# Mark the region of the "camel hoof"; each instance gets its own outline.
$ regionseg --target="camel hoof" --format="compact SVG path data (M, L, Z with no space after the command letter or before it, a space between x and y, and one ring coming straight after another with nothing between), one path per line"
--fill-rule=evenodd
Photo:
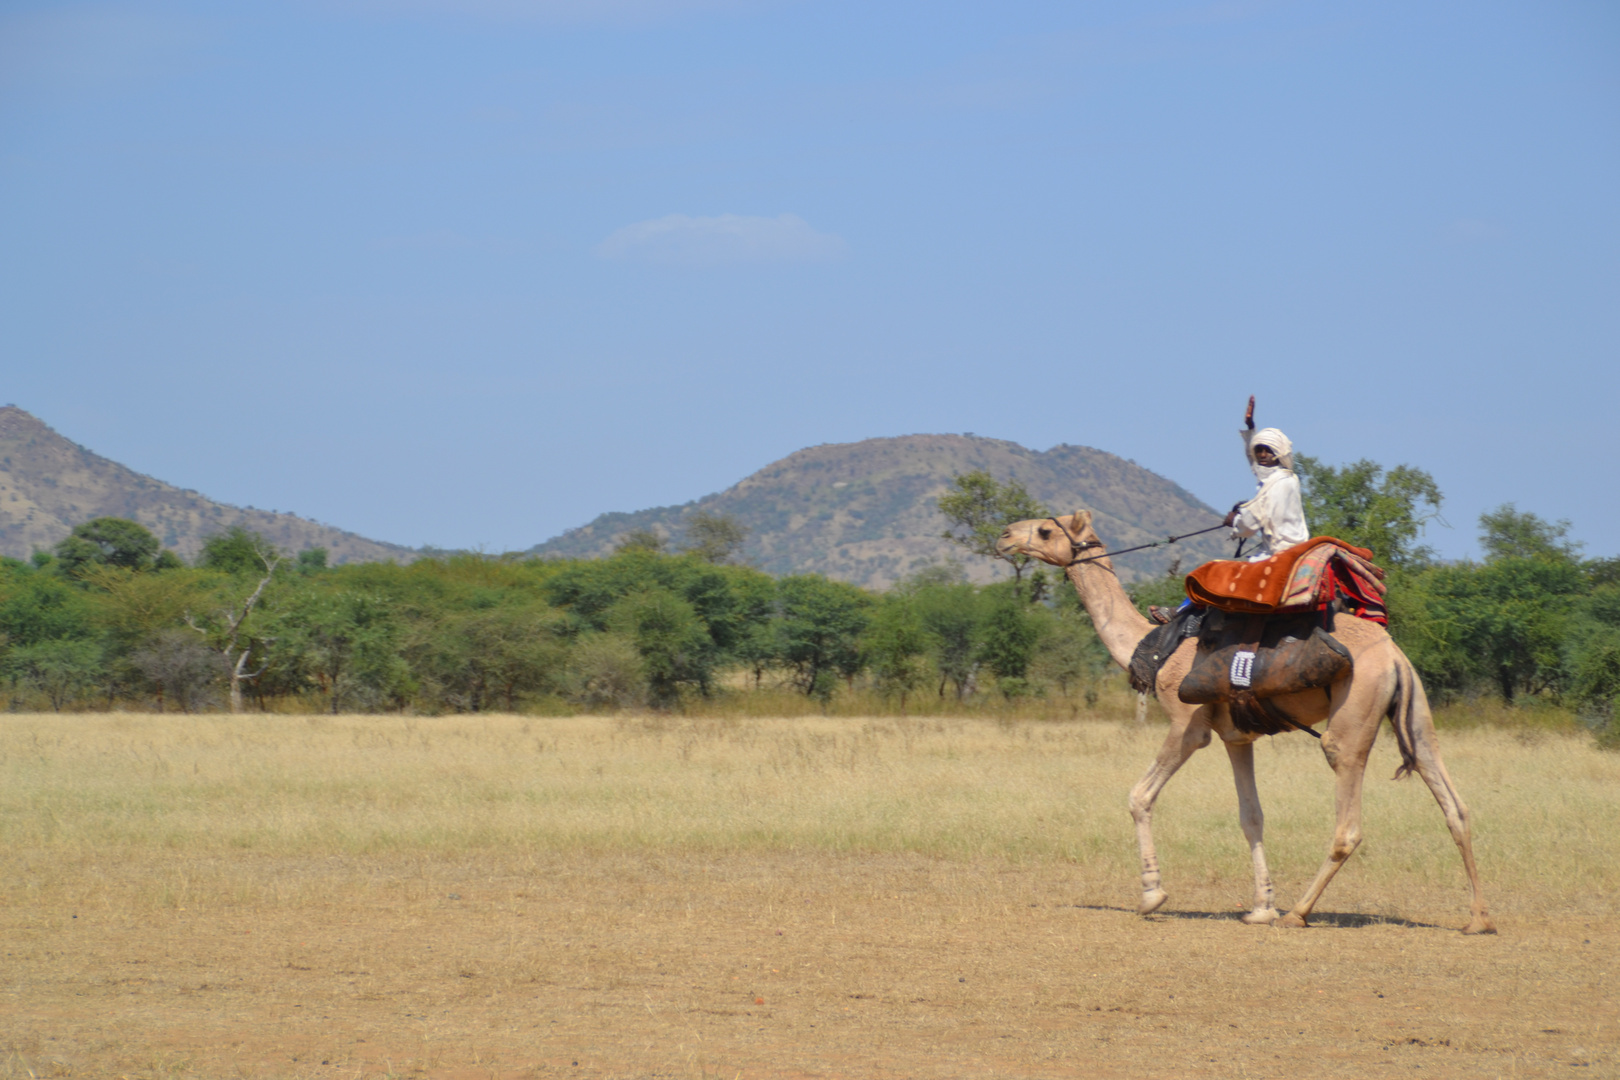
M1249 925L1270 925L1279 918L1279 912L1274 908L1258 908L1240 917L1242 922Z
M1138 914L1144 916L1154 913L1164 905L1168 899L1168 895L1163 889L1155 889L1144 893L1138 909Z
M1472 919L1468 925L1464 927L1462 931L1465 935L1486 934L1496 934L1497 930L1492 920L1487 915L1480 915Z
M1308 925L1306 918L1293 912L1290 912L1282 917L1276 924L1288 928L1306 928Z

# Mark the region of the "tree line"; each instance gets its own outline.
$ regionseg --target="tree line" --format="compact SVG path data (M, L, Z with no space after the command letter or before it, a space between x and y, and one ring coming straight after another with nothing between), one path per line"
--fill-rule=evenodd
M412 562L327 566L324 551L279 552L262 537L239 528L208 538L193 565L186 565L137 522L103 517L80 525L52 551L0 562L0 669L11 709L130 708L188 711L222 708L416 712L671 708L696 700L774 688L826 702L857 689L904 710L926 694L964 704L989 693L1005 698L1048 692L1093 701L1109 662L1077 604L1033 604L1011 583L978 587L965 582L960 567L933 568L882 594L814 575L772 576L731 561L743 532L729 519L695 523L684 551L671 552L657 534L630 535L610 558L572 561L458 553Z
M856 692L877 706L904 711L928 701L963 708L1033 699L1095 704L1103 689L1121 679L1062 576L1019 560L1009 581L969 584L958 565L933 566L880 593L813 575L771 576L733 561L745 531L727 517L696 515L678 552L659 533L631 533L610 557L584 561L453 553L411 562L329 566L321 549L288 554L240 527L210 538L189 566L136 522L106 517L81 524L51 551L0 561L0 672L11 709L110 708L446 712L675 708L728 695L791 691L824 704ZM1304 457L1299 463L1312 530L1369 548L1389 573L1390 629L1438 699L1490 695L1510 702L1549 701L1572 706L1610 729L1620 697L1620 558L1588 559L1568 537L1568 526L1505 506L1481 516L1482 560L1442 561L1418 541L1442 503L1433 479L1421 470L1362 462L1336 469ZM1049 513L1020 486L970 472L939 500L952 539L971 557L994 556L994 538L1006 522ZM1180 567L1131 588L1140 606L1180 602Z

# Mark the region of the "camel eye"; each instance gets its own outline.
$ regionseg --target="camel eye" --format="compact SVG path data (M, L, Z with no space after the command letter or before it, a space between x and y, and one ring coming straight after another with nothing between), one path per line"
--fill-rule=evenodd
M1047 528L1040 528L1037 530L1041 539L1049 539L1051 535L1051 530Z

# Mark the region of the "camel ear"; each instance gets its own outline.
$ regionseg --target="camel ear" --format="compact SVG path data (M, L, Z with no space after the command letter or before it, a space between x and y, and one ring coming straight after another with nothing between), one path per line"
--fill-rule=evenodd
M1067 526L1072 533L1077 533L1090 525L1092 514L1091 510L1079 510L1068 516Z

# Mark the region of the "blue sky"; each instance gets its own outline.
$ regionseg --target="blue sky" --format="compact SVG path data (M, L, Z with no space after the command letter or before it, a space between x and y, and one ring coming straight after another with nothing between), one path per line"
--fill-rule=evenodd
M1427 468L1446 494L1445 520L1427 539L1449 557L1474 553L1477 514L1502 502L1571 522L1591 555L1620 552L1620 374L1620 6L1606 3L798 3L763 0L286 0L258 5L11 2L0 20L0 394L96 452L221 501L296 512L395 543L522 549L604 512L688 501L806 445L921 432L975 432L1041 449L1069 441L1131 457L1222 508L1252 490L1235 433L1247 395L1309 455Z

